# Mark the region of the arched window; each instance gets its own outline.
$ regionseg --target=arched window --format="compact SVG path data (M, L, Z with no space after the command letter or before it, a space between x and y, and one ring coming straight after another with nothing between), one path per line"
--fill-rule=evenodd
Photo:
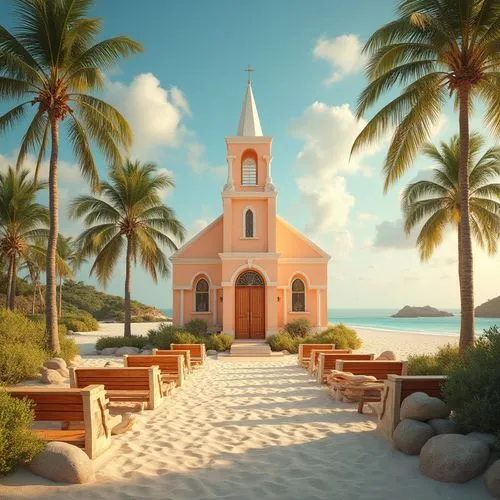
M296 278L292 283L292 312L305 312L305 286L303 280Z
M257 167L256 162L254 158L249 157L243 160L242 167L242 185L253 186L257 185Z
M196 312L209 312L209 285L206 279L203 278L198 281L196 285L195 296L195 308Z
M252 209L247 209L244 216L244 234L246 238L252 238L255 236L254 227L254 213Z

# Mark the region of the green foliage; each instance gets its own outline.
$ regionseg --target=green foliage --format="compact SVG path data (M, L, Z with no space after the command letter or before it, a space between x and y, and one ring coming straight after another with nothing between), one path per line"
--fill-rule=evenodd
M10 472L19 464L33 459L37 454L43 450L44 444L31 429L34 416L30 402L10 397L5 391L0 390L0 475L4 475Z
M75 356L79 354L80 351L78 346L73 339L67 337L60 334L60 350L59 357L63 358L67 362L71 361Z
M208 330L208 326L207 322L203 319L192 319L184 325L185 330L193 334L198 335L206 335Z
M161 323L156 329L148 330L148 338L150 343L159 349L170 349L170 344L175 342L176 334L178 329L171 325L165 323Z
M48 357L47 353L42 349L33 344L25 343L0 344L0 382L11 385L24 381L22 380L37 378L40 368Z
M284 330L289 333L291 337L304 337L310 332L311 326L309 319L305 318L299 318L285 324Z
M500 353L500 330L496 326L488 330L470 347L463 354L463 362L450 373L444 388L445 398L454 413L454 418L463 432L477 431L496 434L500 440L500 371L499 367Z
M131 336L129 337L103 337L99 339L96 343L96 350L101 350L105 348L116 347L122 347L126 346L131 347L136 347L141 349L150 342L146 336Z
M408 375L447 375L460 366L462 359L458 346L454 346L449 344L439 348L436 354L410 355L408 358Z
M83 312L65 312L59 320L59 323L65 325L67 329L76 332L82 332L95 331L99 329L99 325L95 318L92 317L89 313Z
M222 334L214 334L210 335L206 344L206 348L209 349L215 350L219 352L223 352L229 350L234 340L232 336L228 334L220 333Z
M294 354L298 352L299 339L296 337L292 337L287 331L282 331L275 335L270 336L267 341L270 346L272 351L279 351L286 350L291 353Z
M177 331L175 334L173 343L184 344L188 344L203 343L205 342L205 338L198 335L196 335L187 331Z

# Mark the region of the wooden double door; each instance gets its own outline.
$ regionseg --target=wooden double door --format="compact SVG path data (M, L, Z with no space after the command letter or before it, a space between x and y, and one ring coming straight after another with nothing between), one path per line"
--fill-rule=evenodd
M265 286L235 286L235 337L238 339L265 339Z

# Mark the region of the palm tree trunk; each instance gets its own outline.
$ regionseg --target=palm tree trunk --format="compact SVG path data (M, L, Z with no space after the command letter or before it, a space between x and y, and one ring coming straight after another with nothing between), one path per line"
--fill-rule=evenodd
M9 257L8 276L7 290L6 301L6 307L9 311L11 308L11 296L12 292L13 270L13 264L12 257Z
M11 258L12 272L10 288L9 299L9 309L13 311L15 308L16 282L17 274L16 270L17 266L15 253Z
M125 286L125 292L124 305L125 309L124 314L125 318L124 327L124 337L131 337L131 297L130 299L131 291L131 274L132 252L132 244L131 237L127 237L126 269Z
M35 281L33 280L33 288L32 307L32 315L35 315L36 307L36 300L37 286Z
M459 87L459 123L460 145L459 181L460 197L460 248L459 263L460 269L459 273L461 308L460 350L463 351L474 342L474 306L473 283L473 261L469 209L469 168L468 170L470 141L469 132L469 113L470 87L465 83Z
M49 348L54 354L58 354L60 351L58 332L57 303L57 288L56 265L58 230L58 191L57 187L58 169L59 129L58 118L51 118L51 151L49 177L49 206L50 224L47 253L46 272L46 329L48 337L48 344Z
M58 317L60 318L62 315L62 285L63 287L62 280L62 276L60 276L59 283L59 304Z

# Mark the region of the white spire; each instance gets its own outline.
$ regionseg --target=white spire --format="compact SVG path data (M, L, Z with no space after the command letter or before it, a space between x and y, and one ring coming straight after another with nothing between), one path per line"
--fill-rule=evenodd
M251 82L248 80L248 84L240 117L237 136L263 136L259 118L251 86Z

